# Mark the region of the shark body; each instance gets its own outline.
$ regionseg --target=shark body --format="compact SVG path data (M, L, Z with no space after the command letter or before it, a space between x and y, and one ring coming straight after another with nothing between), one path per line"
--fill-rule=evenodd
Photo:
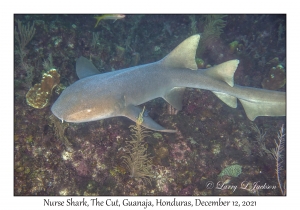
M54 115L63 121L78 123L98 120L112 117L125 116L135 122L142 110L137 105L144 103L155 98L162 97L169 103L178 110L182 110L182 99L184 91L186 87L210 90L225 103L233 108L237 108L237 99L239 99L243 106L247 116L250 120L254 120L258 116L285 116L286 110L286 96L285 92L273 91L262 89L234 85L233 77L239 62L238 60L231 60L208 69L198 69L195 60L196 51L200 39L200 35L193 35L185 40L174 49L171 53L161 60L156 62L107 73L100 74L96 68L90 61L83 57L79 58L76 63L76 70L77 74L80 79L65 89L54 104L51 109ZM155 122L148 116L144 116L142 126L154 130L164 132L177 132L174 130L166 129Z

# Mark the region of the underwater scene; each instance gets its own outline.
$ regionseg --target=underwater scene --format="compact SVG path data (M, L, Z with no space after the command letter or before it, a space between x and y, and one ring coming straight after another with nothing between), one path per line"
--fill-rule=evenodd
M121 195L191 196L286 195L286 119L285 115L286 69L286 15L246 15L196 14L164 15L116 14L54 15L14 14L14 196L41 195L45 196L58 195L82 196Z

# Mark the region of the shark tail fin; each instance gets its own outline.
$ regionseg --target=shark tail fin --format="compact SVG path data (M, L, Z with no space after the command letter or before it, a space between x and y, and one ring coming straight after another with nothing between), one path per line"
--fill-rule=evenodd
M269 99L265 101L260 99L261 98L252 98L252 100L247 100L239 98L238 98L242 105L245 111L248 118L252 121L254 121L256 117L261 116L284 116L286 115L286 111L285 94L284 92L265 90L266 89L260 89L247 87L235 86L235 87L240 89L243 91L249 90L252 91L260 92L260 94L264 95L269 98ZM233 108L237 108L237 98L233 96L220 92L212 91L216 96L229 106Z
M203 70L203 73L208 76L215 79L226 83L230 86L239 89L240 93L244 92L244 94L251 91L253 96L247 100L236 97L222 92L212 91L216 96L229 106L233 108L237 108L237 98L241 102L248 118L253 121L258 116L285 116L286 113L285 92L273 91L262 89L253 88L234 85L234 74L240 61L236 60L231 60L205 70Z
M265 95L266 99L268 96L268 99L264 101L260 97L256 98L252 98L252 100L247 100L239 98L238 98L242 105L245 111L248 118L252 121L254 121L256 117L261 116L284 116L286 115L286 111L285 94L284 92L265 90L266 89L260 89L247 87L235 86L237 88L241 89L241 91L253 91L260 92L261 95ZM233 96L220 92L212 91L216 96L229 106L233 108L237 108L237 98Z
M200 38L200 34L196 34L186 39L182 42L172 51L165 57L161 60L161 64L164 66L172 68L185 68L195 70L197 70L197 65L195 61L195 58L196 52Z
M284 92L267 90L248 87L241 87L239 88L260 92L266 100L259 100L259 103L255 100L249 100L239 99L245 111L248 118L252 121L254 121L256 117L261 116L286 116L286 93Z

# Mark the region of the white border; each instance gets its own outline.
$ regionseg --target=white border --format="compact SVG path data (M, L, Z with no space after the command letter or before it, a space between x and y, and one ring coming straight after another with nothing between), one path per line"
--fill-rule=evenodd
M238 0L228 1L221 0L205 1L164 1L159 0L143 1L116 0L112 1L61 1L56 0L46 1L34 1L30 0L22 1L18 0L16 1L6 1L1 3L1 30L0 34L1 58L1 122L1 142L0 163L1 209L15 209L19 207L23 208L38 209L43 208L43 198L60 199L66 199L69 197L14 197L13 192L13 77L13 14L18 13L90 13L94 14L109 13L209 13L279 13L287 13L287 101L287 161L287 197L222 197L222 199L231 201L236 200L240 201L245 200L256 200L258 204L256 208L261 209L265 207L277 207L298 206L297 198L299 183L297 179L300 173L299 166L299 144L300 140L298 119L299 119L299 98L300 62L298 65L299 57L299 14L296 4L285 1L279 1L279 4L274 1L263 1L259 0L245 1ZM193 200L197 198L205 200L217 200L219 197L176 197L180 200ZM156 197L134 197L134 199L139 200L151 199L155 201ZM114 197L117 199L124 199L127 197ZM161 197L167 200L174 197ZM108 209L121 209L117 207L112 207ZM82 197L76 197L77 201ZM99 209L104 207L94 207ZM141 207L135 209L145 209ZM105 199L108 197L100 197Z

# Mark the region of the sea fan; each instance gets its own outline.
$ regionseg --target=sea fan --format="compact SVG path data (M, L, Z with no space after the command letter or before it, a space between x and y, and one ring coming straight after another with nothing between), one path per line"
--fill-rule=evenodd
M281 179L280 175L282 171L283 159L284 158L282 153L284 152L285 148L285 139L284 126L283 124L281 128L279 131L278 135L277 140L275 139L274 141L276 145L276 147L271 149L272 154L274 158L276 161L276 169L277 181L282 195L286 195L285 182L284 180L284 184L282 187Z
M143 115L144 109L143 109L138 118L135 125L130 126L132 134L131 136L131 140L126 142L127 146L126 144L127 155L123 156L123 162L126 167L126 168L130 173L130 177L135 178L139 178L143 181L142 182L146 181L147 183L151 184L151 178L153 178L152 165L152 158L147 152L147 145L144 141L144 138L148 136L149 130L148 132L145 128L141 127L141 125L143 121Z

